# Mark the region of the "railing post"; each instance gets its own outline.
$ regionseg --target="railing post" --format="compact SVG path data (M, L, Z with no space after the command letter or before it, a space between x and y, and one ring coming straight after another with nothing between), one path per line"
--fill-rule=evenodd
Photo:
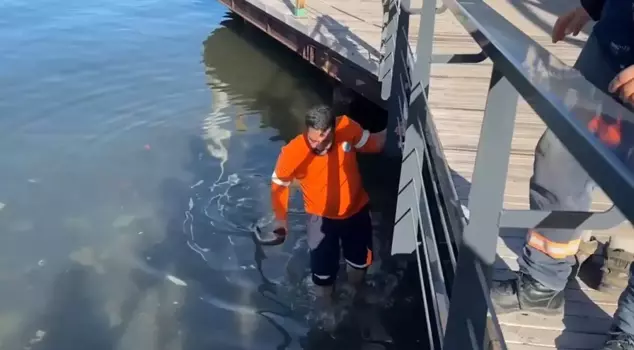
M488 306L490 299L490 291L492 268L496 255L496 245L499 232L499 219L503 206L505 185L508 171L509 159L517 108L518 92L508 80L498 71L494 64L477 152L469 199L470 219L464 233L460 248L443 348L447 350L480 349L484 346Z
M389 119L396 119L394 126L405 132L403 136L410 135L402 140L404 153L401 164L402 168L399 183L399 199L397 205L396 216L397 220L409 210L419 211L418 206L413 206L411 201L400 201L401 196L409 196L409 194L400 194L406 187L408 191L420 192L418 182L422 175L422 160L421 158L416 169L407 169L405 162L412 161L408 158L424 157L426 148L424 130L426 121L429 116L426 101L428 87L433 38L433 24L435 12L435 0L425 0L423 8L424 13L421 18L417 48L417 59L412 69L408 69L402 74L408 74L406 81L410 82L407 98L404 98L407 103L407 107L403 112L402 127L395 124L400 118L392 118L392 114ZM419 244L417 236L419 223L418 218L414 224L413 234L408 224L402 220L395 223L391 252L393 255L400 254L410 254L416 251ZM405 51L394 57L395 61L403 65L407 64L407 60L413 58L409 51L409 44L405 42ZM400 43L404 42L403 38L407 38L407 31L398 30L396 40ZM390 102L396 108L400 107L400 101L393 101L397 95L391 95ZM425 12L431 3L432 7L431 13ZM413 189L408 187L409 184L416 184ZM423 230L428 229L428 225L423 225ZM393 81L392 89L397 84ZM420 202L420 195L416 200ZM431 34L425 31L432 30ZM424 207L428 203L422 203Z
M384 153L390 158L399 160L399 164L402 157L402 151L404 136L403 130L407 119L407 113L409 105L409 98L411 86L408 62L408 49L409 15L403 8L403 2L399 0L392 0L387 8L389 13L397 17L388 21L387 26L390 27L390 23L396 19L397 23L395 27L396 32L388 36L388 40L394 40L393 45L394 49L392 53L386 51L385 55L390 55L393 62L391 70L391 80L382 82L389 85L389 93L387 105L388 114L387 131L387 138ZM393 8L397 7L395 12L388 10ZM389 41L385 47L391 47Z
M406 79L409 83L407 91L406 107L402 113L403 117L402 124L393 126L403 131L403 140L397 140L405 146L400 150L409 150L405 145L405 137L407 133L416 132L409 138L414 138L418 141L411 144L420 155L424 156L426 146L424 136L424 126L428 117L426 101L429 82L435 13L435 0L424 0L423 8L418 35L417 56L414 66L411 70L407 60L414 59L409 52L408 34L407 30L397 32L397 42L404 45L404 52L395 57L395 62L404 65L406 70L403 75L407 74ZM410 254L417 248L418 244L409 230L401 230L398 223L396 223L392 244L392 254ZM406 186L412 176L421 177L422 167L420 165L415 174L405 174L401 172L399 191ZM409 210L409 207L401 208L397 206L397 216L405 210ZM393 102L394 98L390 98L390 104L395 103L395 108L400 107L400 101ZM398 123L400 118L394 118ZM403 157L411 156L406 153ZM403 158L402 163L407 160ZM393 119L391 114L389 119ZM390 95L393 97L398 95Z
M414 85L412 93L413 97L423 93L425 100L428 96L428 92L430 80L433 44L435 30L436 4L436 0L423 0L422 12L419 27L418 38L416 48L416 62L414 67L413 76ZM418 88L422 88L424 90L417 91Z

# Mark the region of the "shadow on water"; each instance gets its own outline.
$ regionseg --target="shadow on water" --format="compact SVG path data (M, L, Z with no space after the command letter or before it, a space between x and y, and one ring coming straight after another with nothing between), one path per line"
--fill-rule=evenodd
M76 264L74 264L58 276L53 284L49 299L40 319L27 326L23 332L16 334L16 338L5 343L9 348L42 349L48 350L73 347L88 348L100 350L112 349L114 345L108 319L104 312L98 309L98 305L92 296L91 290L94 282L95 270Z

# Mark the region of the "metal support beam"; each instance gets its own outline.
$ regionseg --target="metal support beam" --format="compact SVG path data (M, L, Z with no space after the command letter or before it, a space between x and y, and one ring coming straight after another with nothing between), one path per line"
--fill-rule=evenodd
M484 346L490 285L492 267L495 260L497 240L499 234L498 219L503 208L504 192L509 162L511 145L516 114L518 95L517 91L494 65L492 74L476 158L469 203L478 204L470 206L471 217L463 235L463 240L460 248L444 344L444 349L480 349Z

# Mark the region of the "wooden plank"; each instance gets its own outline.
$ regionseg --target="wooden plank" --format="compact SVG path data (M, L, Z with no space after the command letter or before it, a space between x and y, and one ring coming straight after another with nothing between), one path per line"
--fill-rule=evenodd
M555 349L554 345L550 346L533 345L521 344L512 343L512 344L507 343L507 349L510 350L546 350ZM559 347L558 350L576 350L578 349L565 348Z
M602 318L572 315L565 315L563 319L560 318L517 314L512 315L505 315L497 316L504 333L508 332L508 327L517 327L528 328L538 330L554 331L563 332L564 330L577 333L582 333L604 335L609 330L612 320L608 317L600 317Z
M563 348L580 349L598 349L604 342L607 336L599 334L566 331L537 329L518 326L505 326L503 332L507 344L521 344L546 347L555 345L557 349Z

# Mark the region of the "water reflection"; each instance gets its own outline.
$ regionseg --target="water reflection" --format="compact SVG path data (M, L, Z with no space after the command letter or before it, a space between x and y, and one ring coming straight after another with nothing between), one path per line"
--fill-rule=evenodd
M53 3L45 0L28 3L11 1L0 4L0 41L7 50L0 53L0 180L0 349L241 349L324 348L333 348L332 339L310 330L307 259L301 199L293 198L290 222L293 235L285 246L260 248L251 240L250 225L270 220L269 177L280 147L300 131L303 111L330 98L330 81L269 38L234 19L222 19L226 11L215 2L145 1L139 3L94 1ZM382 316L391 323L386 328L399 328L395 316L412 309L412 291L404 291L401 308ZM335 343L349 350L361 345L363 336L344 331ZM377 274L377 281L390 280L384 275ZM376 321L379 313L364 318Z
M205 40L204 60L212 89L224 92L230 97L232 105L246 114L256 111L260 114L262 126L273 126L284 140L289 140L301 130L303 121L299 117L303 115L305 108L319 101L330 101L331 84L322 73L307 65L300 58L288 53L280 44L253 27L236 19L222 22L223 27L219 27Z

